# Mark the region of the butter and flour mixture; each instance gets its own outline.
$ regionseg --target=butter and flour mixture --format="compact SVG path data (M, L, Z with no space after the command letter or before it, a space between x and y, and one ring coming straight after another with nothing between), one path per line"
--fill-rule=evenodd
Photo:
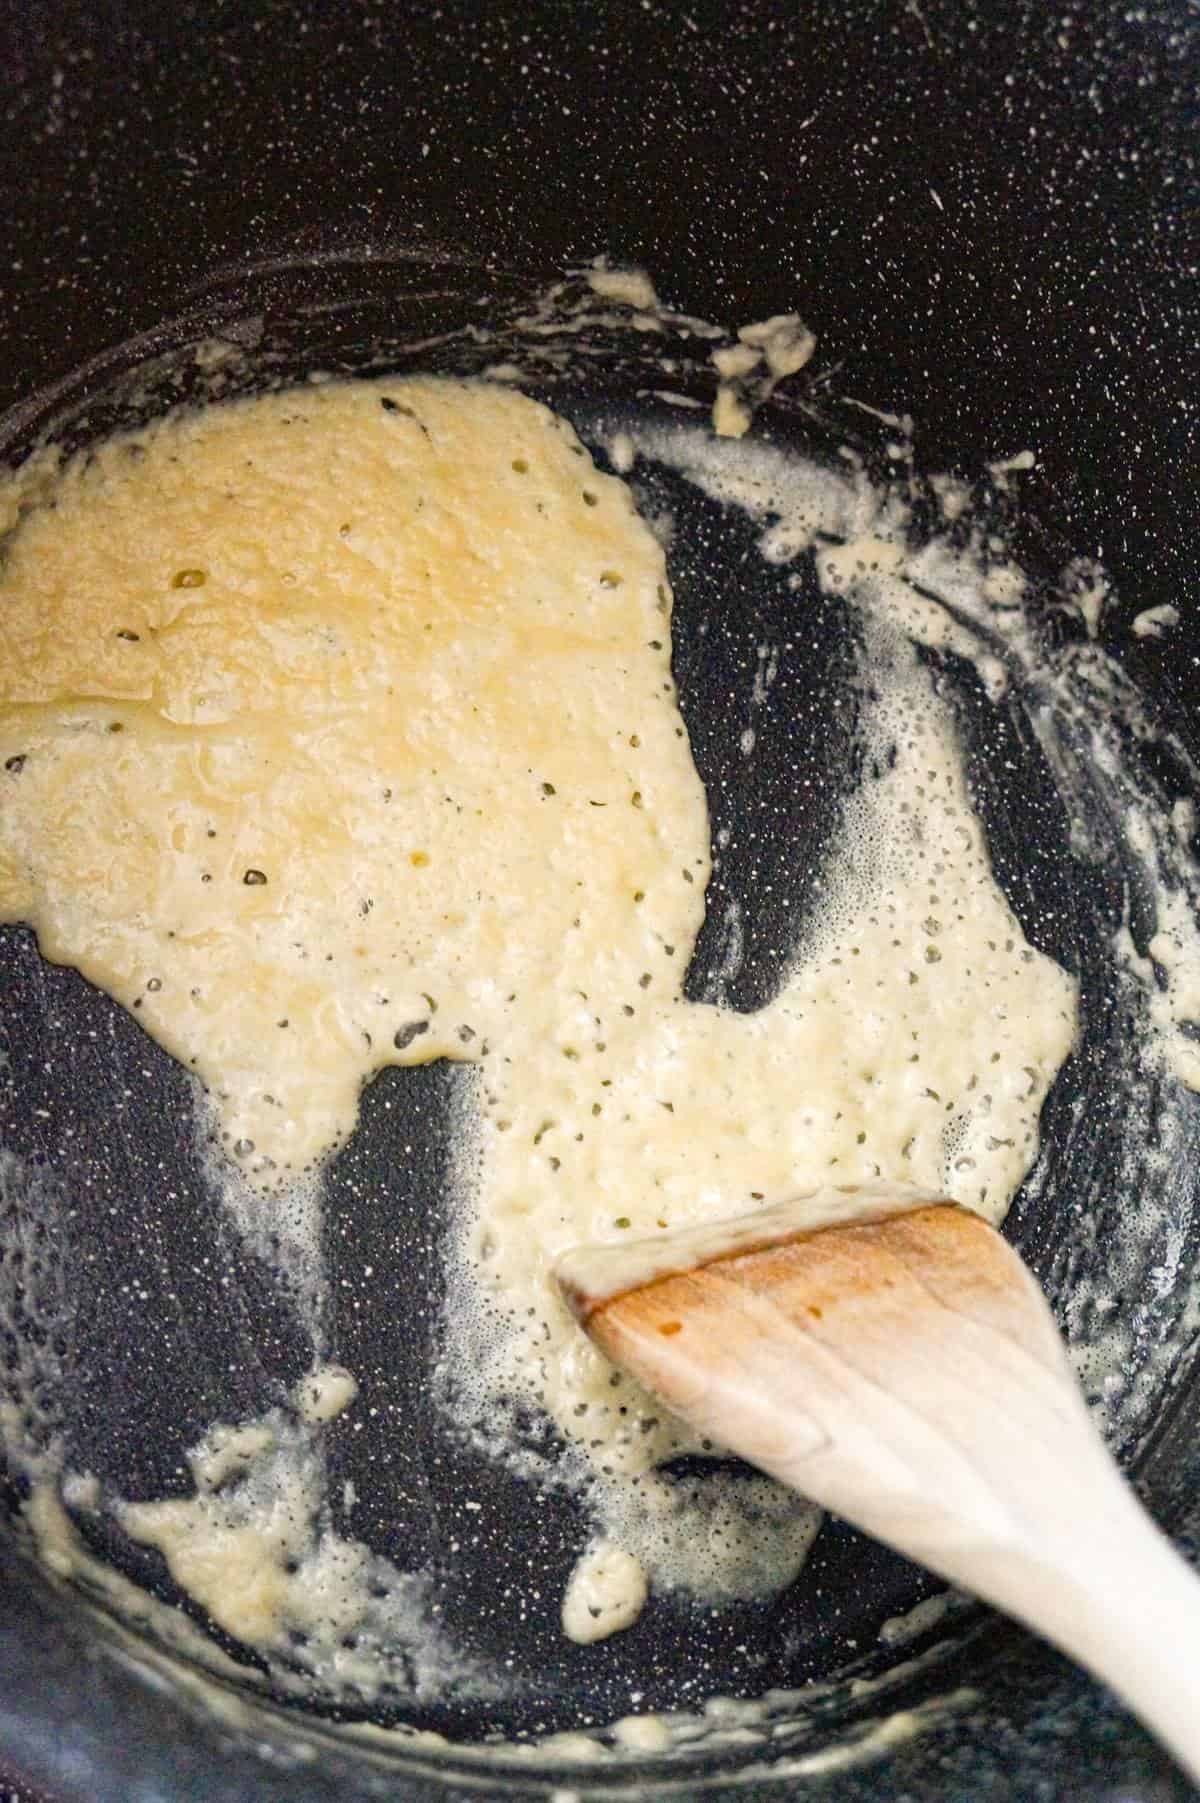
M712 1220L829 1184L898 1180L944 1192L998 1221L1037 1154L1039 1110L1075 1036L1075 983L1027 942L991 871L948 704L886 607L865 628L864 774L846 798L814 909L772 1000L753 1014L683 997L711 871L709 815L672 679L671 590L663 547L621 480L601 472L565 420L497 384L420 378L313 386L179 416L14 482L0 593L0 919L31 922L45 958L73 966L118 1000L198 1078L196 1121L248 1234L283 1211L315 1259L322 1159L354 1132L361 1088L382 1066L452 1059L473 1071L457 1139L458 1190L438 1386L459 1427L519 1473L529 1468L512 1423L530 1409L552 1424L590 1526L563 1610L568 1634L588 1641L629 1625L656 1588L722 1603L775 1593L797 1574L818 1524L814 1512L764 1479L666 1483L663 1460L697 1448L585 1340L552 1289L551 1264L566 1247ZM322 1530L320 1417L214 1425L193 1458L194 1496L110 1506L132 1539L162 1550L174 1575L234 1637L268 1657L313 1610L301 1600L309 1573L339 1630L386 1654L366 1554ZM855 519L822 519L821 581L829 594L900 580L895 519ZM220 1572L235 1550L243 1600L222 1600ZM369 1661L356 1647L355 1694L370 1696Z

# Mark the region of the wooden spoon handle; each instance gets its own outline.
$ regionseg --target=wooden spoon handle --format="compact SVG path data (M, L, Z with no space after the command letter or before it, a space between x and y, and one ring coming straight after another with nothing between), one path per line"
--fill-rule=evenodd
M1113 1687L1200 1780L1200 1582L1151 1522L1112 1462L1087 1416L1045 1301L1016 1254L984 1222L944 1206L711 1263L600 1303L588 1319L589 1330L611 1358L630 1369L696 1429L937 1572L1028 1623Z

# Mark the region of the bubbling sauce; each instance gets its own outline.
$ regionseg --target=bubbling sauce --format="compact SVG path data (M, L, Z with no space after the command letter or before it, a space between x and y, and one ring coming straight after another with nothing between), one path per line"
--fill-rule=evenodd
M568 424L521 394L483 383L413 379L332 384L181 414L73 460L26 500L0 579L0 919L31 921L46 958L74 966L119 1001L200 1080L212 1130L264 1215L354 1129L361 1086L382 1066L450 1058L476 1067L460 1143L463 1200L448 1257L452 1278L445 1348L460 1417L506 1460L510 1409L535 1403L557 1426L595 1529L566 1603L566 1628L580 1640L629 1624L655 1584L720 1601L775 1592L798 1572L818 1517L765 1480L666 1487L656 1471L688 1438L586 1341L557 1296L550 1271L564 1249L708 1222L827 1185L899 1181L944 1193L998 1221L1036 1154L1039 1110L1076 1030L1074 982L1028 943L992 875L951 718L910 646L883 630L873 637L873 770L845 808L815 918L773 1001L752 1015L683 999L683 978L705 911L710 825L671 674L671 594L663 551L621 479L600 473ZM295 1548L253 1499L284 1494L292 1439L311 1515L311 1437L271 1421L213 1430L196 1456L197 1497L125 1509L124 1520L234 1634L270 1649L297 1594L275 1568ZM213 1562L232 1539L255 1584L254 1610L231 1611L213 1589ZM232 1517L211 1466L235 1444L246 1477Z

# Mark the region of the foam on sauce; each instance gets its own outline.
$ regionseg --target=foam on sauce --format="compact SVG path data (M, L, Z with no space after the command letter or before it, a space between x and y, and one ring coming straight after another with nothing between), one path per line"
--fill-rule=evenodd
M474 1106L459 1138L463 1204L452 1246L442 1390L457 1420L520 1471L513 1417L535 1401L563 1435L562 1475L583 1497L594 1527L565 1610L577 1638L634 1620L648 1584L713 1601L773 1594L796 1575L817 1527L817 1513L767 1480L665 1483L656 1468L690 1441L586 1341L556 1294L551 1266L566 1247L699 1224L826 1185L902 1181L949 1195L998 1221L1036 1155L1039 1108L1075 1034L1075 984L1028 943L991 873L950 712L899 628L945 636L947 614L915 622L884 512L857 487L807 468L806 512L764 549L777 562L832 529L819 569L826 588L881 595L865 649L876 698L866 723L869 774L848 804L823 877L822 905L774 999L752 1016L681 996L710 873L709 819L671 679L670 593L663 550L621 481L598 472L569 426L520 394L490 385L424 379L328 385L173 419L72 462L10 540L0 613L0 918L32 921L45 956L79 967L199 1077L244 1227L287 1212L292 1240L315 1239L321 1159L353 1130L362 1083L383 1064L451 1058L477 1067ZM214 1428L192 1454L193 1498L114 1506L127 1532L163 1549L177 1578L231 1634L280 1661L301 1617L309 1669L340 1680L347 1663L317 1621L355 1622L354 1689L368 1697L386 1669L389 1632L412 1654L421 1579L403 1573L404 1625L366 1613L370 1556L324 1526L318 1432L353 1380L317 1375L291 1416ZM749 349L788 362L812 350L790 316ZM417 1670L445 1674L439 1646ZM753 512L753 465L739 495ZM670 451L686 471L691 438Z
M301 1383L291 1405L239 1425L216 1424L187 1457L195 1494L161 1501L114 1503L115 1518L132 1539L160 1550L175 1581L230 1636L268 1658L273 1679L283 1688L303 1695L313 1677L342 1690L378 1695L397 1689L419 1703L443 1702L451 1695L496 1698L507 1688L468 1656L435 1621L427 1583L336 1530L329 1504L321 1427L353 1399L345 1371L318 1371Z

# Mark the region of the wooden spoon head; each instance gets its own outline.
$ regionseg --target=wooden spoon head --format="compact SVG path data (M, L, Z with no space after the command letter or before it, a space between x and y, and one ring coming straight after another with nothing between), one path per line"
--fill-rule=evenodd
M737 1453L954 1582L1025 1620L1120 1689L1200 1775L1196 1684L1200 1586L1140 1510L1093 1431L1046 1303L1014 1250L982 1219L947 1200L905 1192L838 1192L824 1211L809 1198L731 1224L611 1253L588 1248L561 1261L563 1292L594 1340L700 1434Z
M594 1341L693 1428L854 1519L866 1520L845 1484L844 1460L821 1457L822 1449L858 1446L855 1458L873 1470L867 1423L879 1418L877 1477L890 1463L884 1444L908 1418L914 1445L924 1433L941 1433L948 1371L969 1379L977 1412L991 1412L996 1383L1022 1386L1046 1377L1075 1406L1056 1327L1036 1285L1011 1247L984 1220L953 1202L900 1188L823 1193L729 1223L724 1229L668 1235L616 1252L586 1247L561 1259L557 1272L564 1296ZM954 1386L961 1413L964 1385ZM934 1424L917 1432L917 1417Z

